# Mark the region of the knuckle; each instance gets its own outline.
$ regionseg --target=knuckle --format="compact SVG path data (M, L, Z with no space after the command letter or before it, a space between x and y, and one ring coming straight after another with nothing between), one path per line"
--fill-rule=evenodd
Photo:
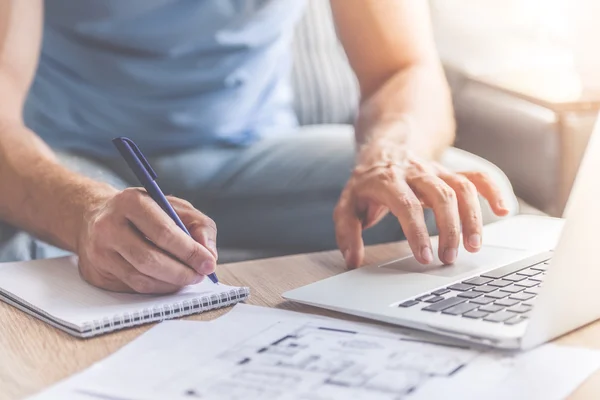
M452 224L447 227L445 231L447 238L451 241L455 241L459 239L460 231L459 227L453 224Z
M479 225L481 220L480 213L476 210L469 210L465 219L466 219L466 223L472 226L477 226Z
M469 180L463 177L459 177L458 179L457 177L456 185L457 189L466 194L477 193L477 191L475 185Z
M454 202L456 199L456 194L454 190L447 185L445 184L440 184L442 183L436 185L436 191L439 203L440 202L446 204Z
M392 167L383 167L378 169L376 176L379 180L385 183L392 183L397 181L399 176L397 171Z
M147 273L151 271L158 266L158 259L156 255L153 251L145 251L144 249L140 249L136 247L132 247L130 253L134 261L136 269Z
M154 282L149 278L138 274L134 274L130 276L129 275L127 285L131 287L135 291L139 293L145 294L149 294L154 292L155 288Z
M487 173L479 171L474 171L470 173L470 179L479 180L477 181L489 180L489 176Z
M415 197L404 195L399 197L399 201L401 206L405 209L411 212L421 211L422 207L420 201Z
M423 229L419 226L417 224L413 224L413 239L418 243L425 243L428 239L429 236L427 230L423 228Z
M129 203L134 201L138 201L142 197L142 193L139 189L135 188L127 188L116 194L114 198L117 203Z
M214 232L216 236L217 230L217 226L214 220L211 218L207 216L204 216L202 223L206 229L207 228L209 230Z
M194 244L188 251L183 261L188 265L196 265L200 263L200 262L204 260L204 257L202 257L203 251L202 253L200 245L196 244Z
M169 223L163 222L159 222L156 227L156 232L154 236L155 244L167 250L170 246L176 236L173 227Z

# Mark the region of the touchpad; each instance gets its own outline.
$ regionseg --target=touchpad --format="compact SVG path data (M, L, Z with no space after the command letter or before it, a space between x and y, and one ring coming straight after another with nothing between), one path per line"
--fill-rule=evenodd
M426 265L422 265L412 256L400 259L381 265L380 268L392 269L408 273L419 273L444 277L454 277L471 273L482 272L504 266L513 262L521 260L532 254L531 252L527 251L489 246L483 246L478 253L470 253L463 249L459 249L459 254L455 263L451 265L444 265L436 257L433 263ZM436 254L436 248L433 253Z

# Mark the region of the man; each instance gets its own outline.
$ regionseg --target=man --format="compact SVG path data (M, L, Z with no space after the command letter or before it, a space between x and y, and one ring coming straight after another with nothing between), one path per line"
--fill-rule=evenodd
M294 25L302 13L303 1L295 0L6 0L0 2L0 219L6 223L1 237L0 260L25 259L53 255L52 247L25 235L23 231L79 256L81 277L99 287L116 291L166 293L197 282L216 269L217 253L216 224L198 209L213 217L219 226L219 245L308 251L334 247L336 241L349 267L359 266L364 258L363 230L373 226L372 241L392 241L407 237L416 259L425 264L434 260L423 209L433 208L440 237L439 259L451 264L457 256L462 223L465 249L474 253L481 245L481 213L477 193L484 195L497 215L508 213L495 184L486 176L477 172L451 173L434 161L452 142L454 127L449 90L435 50L425 1L405 0L331 0L337 30L359 82L362 98L355 131L337 126L298 128L293 113L288 74L291 61L290 42ZM164 190L176 196L170 200L194 238L187 237L141 189L126 187L136 184L109 142L118 135L131 137L151 159Z

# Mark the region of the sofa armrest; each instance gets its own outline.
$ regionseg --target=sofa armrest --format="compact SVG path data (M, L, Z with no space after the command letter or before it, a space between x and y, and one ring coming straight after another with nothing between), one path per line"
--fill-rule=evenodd
M449 74L449 81L452 86L457 127L456 146L483 157L498 166L509 177L517 196L536 208L557 215L555 196L556 189L560 183L560 144L556 116L552 111L468 79L457 77L454 71Z

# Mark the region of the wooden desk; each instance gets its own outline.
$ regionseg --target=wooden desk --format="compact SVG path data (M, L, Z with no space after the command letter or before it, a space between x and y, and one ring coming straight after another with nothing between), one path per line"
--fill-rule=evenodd
M41 322L3 303L0 303L0 400L19 399L37 392L60 380L86 368L117 350L153 326L149 325L86 340L76 339ZM284 301L281 297L282 292L334 275L345 270L342 259L338 252L325 252L219 266L219 278L227 284L252 287L251 304L328 315L344 318L344 315ZM600 321L558 340L563 344L600 348ZM376 263L406 254L409 250L405 243L370 247L367 251L367 263ZM579 400L584 399L600 398L600 371L583 384L571 398ZM194 320L209 320L226 313L224 309L188 318Z

